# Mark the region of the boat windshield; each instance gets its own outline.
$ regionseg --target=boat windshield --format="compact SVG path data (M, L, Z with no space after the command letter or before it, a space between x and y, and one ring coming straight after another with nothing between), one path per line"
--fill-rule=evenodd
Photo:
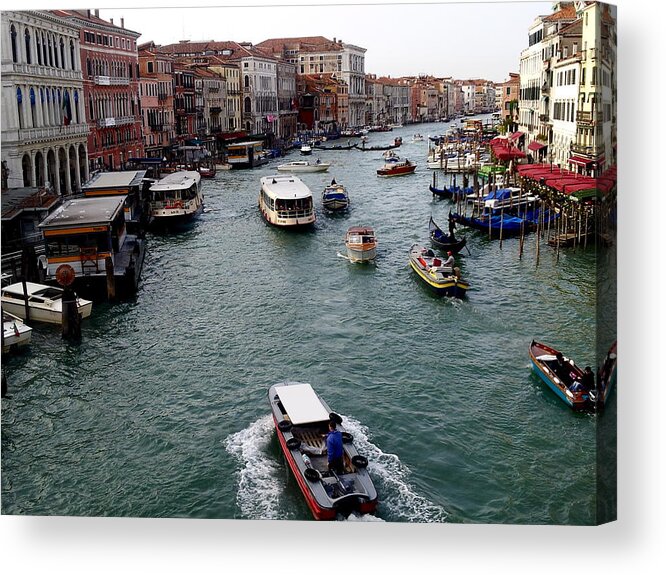
M62 298L63 293L60 289L51 287L47 287L40 290L35 291L32 295L40 297L46 299L50 299L54 300Z
M302 217L311 214L313 209L313 202L312 197L305 197L307 198L289 199L275 199L275 208L278 213L279 217Z

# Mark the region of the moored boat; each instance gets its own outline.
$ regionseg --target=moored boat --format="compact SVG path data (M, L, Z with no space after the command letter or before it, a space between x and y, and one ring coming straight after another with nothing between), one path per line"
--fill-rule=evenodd
M609 396L616 383L617 375L617 340L611 346L598 373L597 380L596 394L597 402L597 408L602 408L606 405Z
M25 346L30 343L32 334L32 328L24 323L20 318L2 309L2 329L3 327L2 353L7 353Z
M26 289L24 293L23 284L20 282L3 287L1 291L2 309L23 320L26 320L26 306L25 301L26 295L28 300L28 312L30 320L46 323L62 324L62 315L64 290L58 287L30 282L25 282ZM76 301L79 314L84 319L90 316L92 309L92 301L77 297Z
M584 377L584 371L570 359L564 356L554 348L533 340L530 345L529 353L533 368L535 372L559 398L575 411L583 411L593 409L594 405L594 380L586 385Z
M414 173L417 165L406 158L404 161L393 162L384 164L385 165L377 170L377 175L383 177L390 177L406 175Z
M342 184L338 184L334 179L324 190L322 194L322 204L324 208L333 211L341 211L347 209L350 203L349 197L346 189Z
M456 223L464 226L473 228L489 234L491 238L494 238L514 236L531 231L534 227L532 223L522 218L505 214L492 215L486 214L479 216L466 216L463 214L453 213L452 216Z
M309 172L324 172L328 170L331 164L327 162L321 162L318 158L315 163L304 160L300 161L295 161L283 164L277 166L277 170L283 172L300 172L304 173Z
M375 512L378 500L377 492L367 469L368 459L359 454L353 442L353 436L345 430L342 418L333 412L320 396L316 393L310 384L296 383L279 383L270 387L268 394L274 423L280 447L315 519L320 520L333 520L340 514L347 515L353 512L364 514ZM328 430L329 419L335 421L343 439L343 462L341 472L329 469L327 460L325 435Z
M362 151L384 151L397 148L401 146L402 142L402 138L397 136L394 140L393 144L382 146L366 146L366 142L362 138L361 142L362 146L358 146L358 149Z
M466 237L464 237L457 239L449 234L444 233L434 221L431 215L429 223L429 232L431 241L434 246L445 251L450 251L455 254L459 253L466 245Z
M459 298L464 298L470 287L469 283L461 277L459 269L444 265L444 261L435 255L434 251L414 243L410 249L409 258L409 262L411 267L424 282L439 295L449 296Z
M312 151L312 146L309 144L303 144L300 149L301 156L302 155L311 155Z
M373 260L376 256L377 241L374 230L370 227L366 226L353 226L348 229L345 239L345 243L348 257L351 262L368 262Z
M277 174L272 176L265 176L260 179L261 187L258 204L263 217L269 223L281 227L301 227L313 225L315 221L314 203L311 190L296 176L292 174Z
M201 174L197 171L178 171L165 176L150 186L150 201L152 224L168 226L185 222L192 219L203 211L203 195L201 189Z

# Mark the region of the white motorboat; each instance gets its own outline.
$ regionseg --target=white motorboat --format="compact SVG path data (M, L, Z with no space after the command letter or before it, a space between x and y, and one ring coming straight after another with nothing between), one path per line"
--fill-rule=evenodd
M276 166L278 171L287 172L324 172L328 170L331 164L326 162L321 162L318 158L316 162L310 162L305 160L299 161L295 161Z
M371 514L375 512L378 502L378 495L367 469L368 459L357 451L352 434L345 429L342 417L331 410L327 403L317 394L310 384L294 383L276 383L270 387L268 395L273 419L280 447L311 512L316 520L335 520L339 514L346 516L353 512L357 514ZM334 421L342 437L342 458L337 470L328 466L325 435L328 430L329 420Z
M6 353L29 344L31 340L32 332L32 328L24 323L20 318L4 310L2 312L3 334L3 340L2 353Z
M368 262L374 260L376 256L377 241L374 230L370 227L366 226L353 226L348 229L345 239L345 243L348 257L351 262Z
M23 283L15 283L2 288L1 294L2 308L21 319L26 319L25 295L27 294L30 320L47 323L62 324L62 300L64 292L62 288L30 282L26 282L26 292L24 296ZM92 309L92 301L80 298L76 298L79 313L83 319L90 316Z
M301 155L311 155L312 151L312 146L309 144L305 144L301 146L300 151Z
M295 174L277 174L272 176L265 176L260 179L261 187L258 203L261 212L264 218L268 223L281 227L300 227L312 225L315 221L315 213L312 192Z

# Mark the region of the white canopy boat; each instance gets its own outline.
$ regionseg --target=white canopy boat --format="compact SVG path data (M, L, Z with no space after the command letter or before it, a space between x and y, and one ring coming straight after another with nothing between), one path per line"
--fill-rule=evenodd
M26 293L28 301L30 320L56 324L62 324L62 300L64 292L62 288L30 282L26 282ZM15 283L2 288L1 294L2 308L21 319L26 319L25 297L22 283ZM79 314L84 319L90 316L92 309L92 301L76 297Z
M286 172L324 172L328 170L331 164L326 162L321 162L319 159L315 162L310 162L305 160L289 162L289 163L278 165L276 170Z

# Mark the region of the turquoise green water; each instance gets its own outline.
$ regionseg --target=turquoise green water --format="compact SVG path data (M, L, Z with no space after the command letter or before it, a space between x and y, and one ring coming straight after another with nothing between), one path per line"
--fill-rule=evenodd
M312 517L281 455L269 415L267 391L272 382L289 380L311 383L353 431L358 450L367 456L380 499L376 519L399 522L460 522L589 524L595 522L597 416L572 413L531 371L527 349L533 337L563 350L580 364L596 366L596 254L593 247L559 252L542 244L536 266L536 237L528 236L521 260L517 239L489 242L480 232L467 232L469 249L459 262L472 287L465 301L438 298L422 286L407 262L411 243L426 243L429 215L444 226L450 205L427 192L433 173L424 166L428 142L410 143L412 132L441 134L444 123L372 135L370 144L386 144L399 134L405 139L399 154L420 164L413 176L379 179L374 172L382 163L379 152L321 152L318 156L334 163L328 173L301 175L314 192L318 218L314 230L296 233L266 226L256 206L260 177L272 173L280 159L253 171L219 172L214 180L203 181L207 212L181 233L148 234L147 256L137 301L113 305L99 304L84 324L81 344L64 343L57 328L36 326L29 352L2 361L9 380L9 395L2 400L2 512L6 514L158 517L308 519ZM345 229L360 224L374 226L379 240L377 263L365 267L343 259ZM348 188L353 206L347 215L332 217L320 212L320 192L333 177ZM602 418L615 421L615 394Z

